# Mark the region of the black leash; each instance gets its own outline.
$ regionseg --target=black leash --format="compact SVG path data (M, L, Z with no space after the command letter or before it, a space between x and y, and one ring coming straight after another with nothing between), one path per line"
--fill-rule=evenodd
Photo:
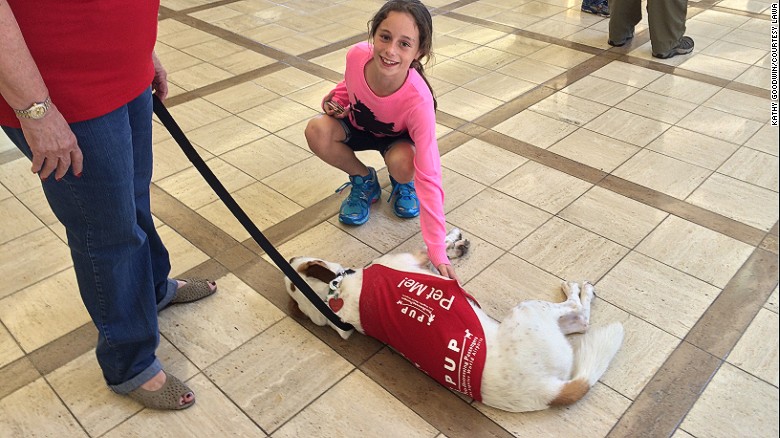
M187 138L164 105L157 96L153 94L153 104L154 112L194 166L201 174L217 195L253 238L283 272L319 311L341 330L346 331L352 330L353 326L342 321L311 288L283 257L254 224L202 159Z

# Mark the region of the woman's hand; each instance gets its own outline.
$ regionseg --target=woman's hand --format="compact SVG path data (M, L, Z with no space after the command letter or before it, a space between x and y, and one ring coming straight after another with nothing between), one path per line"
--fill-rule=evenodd
M154 51L152 54L155 74L151 85L153 91L161 101L164 101L168 94L167 73L161 62Z
M80 177L83 169L83 157L77 141L76 137L62 115L52 102L50 110L43 119L20 119L22 130L33 154L31 171L38 174L41 180L45 180L53 173L57 182L63 178L69 168L76 177Z

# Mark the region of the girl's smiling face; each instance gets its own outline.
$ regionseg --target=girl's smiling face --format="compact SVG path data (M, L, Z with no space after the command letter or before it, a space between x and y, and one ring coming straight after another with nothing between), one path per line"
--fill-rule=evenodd
M374 51L373 56L377 70L380 74L404 81L412 62L420 56L419 43L419 32L413 17L409 13L392 11L379 25L373 39Z

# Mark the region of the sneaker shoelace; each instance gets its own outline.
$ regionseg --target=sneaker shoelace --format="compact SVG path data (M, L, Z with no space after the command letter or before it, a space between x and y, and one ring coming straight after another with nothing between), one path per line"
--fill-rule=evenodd
M414 193L414 189L412 188L411 184L407 183L408 184L404 184L396 183L388 199L388 204L392 200L394 195L397 193L400 198L411 199Z
M350 192L346 201L349 205L354 206L359 206L363 204L368 205L369 201L367 185L365 181L361 184L355 184L350 180L339 187L335 192L339 193L348 187L352 185L352 189Z

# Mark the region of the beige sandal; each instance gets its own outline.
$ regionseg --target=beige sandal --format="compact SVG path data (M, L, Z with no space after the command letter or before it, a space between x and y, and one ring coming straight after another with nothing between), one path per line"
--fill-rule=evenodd
M178 410L187 408L191 406L195 403L195 399L185 404L181 404L181 399L188 394L192 393L194 397L194 392L177 378L169 374L166 374L166 380L162 387L155 391L150 391L139 387L126 395L148 408L162 410Z
M196 301L211 295L217 291L216 283L209 280L199 279L176 279L187 283L178 288L173 299L171 300L170 304L178 304ZM214 285L214 290L211 289L210 285Z

